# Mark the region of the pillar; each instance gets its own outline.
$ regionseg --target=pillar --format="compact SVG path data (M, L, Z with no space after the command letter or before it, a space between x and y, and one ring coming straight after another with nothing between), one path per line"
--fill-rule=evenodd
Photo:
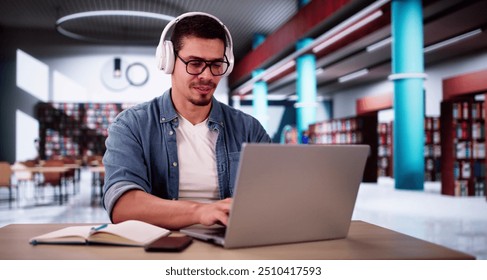
M252 103L253 109L253 113L254 117L258 120L266 130L268 129L267 125L268 121L268 101L267 97L268 91L267 83L261 80L254 83L252 92L253 96ZM264 71L263 69L253 70L252 76L254 77L258 75Z
M252 100L253 112L254 117L259 121L266 130L268 129L267 125L268 121L268 101L267 97L268 91L267 83L265 81L261 80L254 83L252 92L253 96ZM257 48L260 44L264 42L265 38L266 38L264 34L256 33L253 38L253 43L252 45L253 49ZM263 72L263 69L258 69L253 71L252 76L253 77L257 76Z
M304 131L307 131L309 124L316 123L317 97L316 63L316 58L314 54L304 54L296 59L297 80L296 81L296 92L299 100L295 104L297 112L297 119L298 141L300 141ZM313 40L309 38L300 40L296 43L296 47L298 50L303 48L313 42Z
M393 143L394 155L393 160L394 168L395 188L400 189L422 190L424 186L424 110L425 104L423 80L425 78L424 69L423 36L423 20L421 0L392 0L392 73L389 78L394 84L394 114Z

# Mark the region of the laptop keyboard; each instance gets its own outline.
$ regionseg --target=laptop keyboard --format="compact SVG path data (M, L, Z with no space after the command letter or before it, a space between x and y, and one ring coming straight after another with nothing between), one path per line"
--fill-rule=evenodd
M218 229L213 229L208 233L215 236L224 238L225 237L226 229L227 228L216 228Z

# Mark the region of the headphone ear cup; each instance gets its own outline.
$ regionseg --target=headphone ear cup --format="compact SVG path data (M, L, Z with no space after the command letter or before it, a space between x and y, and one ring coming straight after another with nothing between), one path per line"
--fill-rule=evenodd
M226 50L225 55L228 60L229 64L229 66L225 74L225 76L229 76L231 73L233 69L234 65L234 57L233 53L232 48L227 47Z
M156 49L156 57L157 69L159 70L163 70L164 68L164 61L165 57L163 43L162 43L158 45Z
M171 41L170 40L166 40L163 44L163 54L161 57L162 68L159 69L163 70L165 74L172 74L174 68L175 58L173 45Z

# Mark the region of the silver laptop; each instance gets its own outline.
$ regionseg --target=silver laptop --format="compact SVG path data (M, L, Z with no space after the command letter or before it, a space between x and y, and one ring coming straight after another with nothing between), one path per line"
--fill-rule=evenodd
M244 144L241 154L237 176L234 196L227 227L213 227L191 226L180 231L195 238L213 242L227 248L234 248L343 238L347 236L359 186L362 180L365 165L370 149L368 145L291 145L269 144Z

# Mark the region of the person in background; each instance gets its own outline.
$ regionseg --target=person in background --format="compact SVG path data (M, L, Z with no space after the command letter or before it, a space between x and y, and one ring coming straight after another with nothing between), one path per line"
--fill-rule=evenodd
M218 84L224 75L230 74L234 62L232 38L227 28L214 16L202 13L186 13L170 22L163 30L156 54L160 70L171 75L172 87L160 96L148 102L137 105L120 113L110 126L103 161L106 170L103 203L112 221L116 223L132 219L139 220L170 229L176 229L195 224L211 225L216 224L227 224L241 148L244 142L259 142L270 143L271 139L259 122L253 117L217 101L213 95ZM171 39L167 39L172 30Z

